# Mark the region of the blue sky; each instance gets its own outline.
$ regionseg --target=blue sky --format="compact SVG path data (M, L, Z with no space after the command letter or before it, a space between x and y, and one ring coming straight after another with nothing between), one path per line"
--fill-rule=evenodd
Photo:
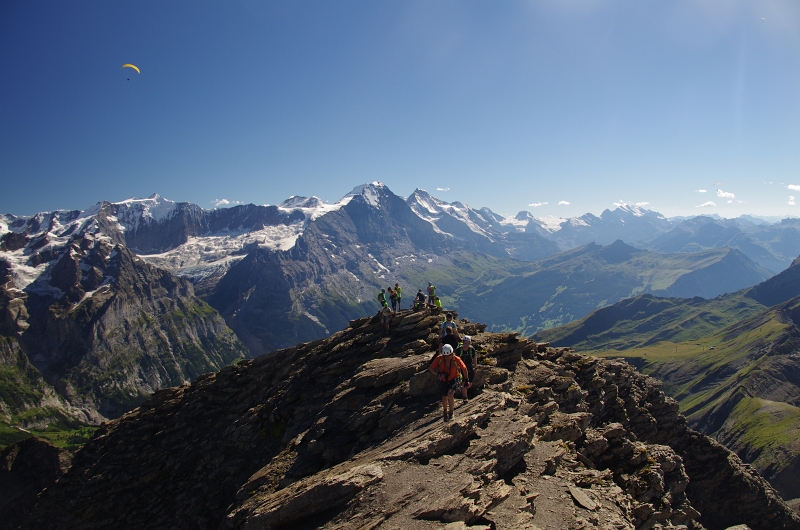
M535 216L597 214L621 201L673 215L716 214L798 215L800 193L800 4L795 2L597 2L590 0L549 2L423 1L306 2L226 1L11 1L0 3L0 212L22 215L53 209L82 209L98 201L154 194L211 208L219 200L275 204L292 195L317 196L332 203L360 183L380 180L401 196L421 188L442 199L510 214L529 209ZM141 75L120 65L130 62L140 67Z

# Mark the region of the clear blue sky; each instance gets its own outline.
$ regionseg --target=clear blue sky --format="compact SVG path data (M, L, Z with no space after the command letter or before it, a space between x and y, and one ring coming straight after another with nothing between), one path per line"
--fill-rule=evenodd
M273 205L292 195L317 196L332 203L358 184L378 179L403 196L420 186L439 198L508 214L527 209L538 216L597 214L621 200L672 215L721 214L798 215L800 196L800 2L623 2L582 0L550 2L424 1L135 1L7 1L0 3L0 212L24 215L52 209L82 209L97 201L154 194L211 208L217 199ZM120 65L130 62L140 67L141 75Z

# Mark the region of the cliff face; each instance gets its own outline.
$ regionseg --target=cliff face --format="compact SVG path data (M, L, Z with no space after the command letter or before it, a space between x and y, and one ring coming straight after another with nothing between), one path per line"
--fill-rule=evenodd
M432 522L523 528L586 528L611 525L617 528L651 528L656 524L716 529L743 523L754 529L800 528L800 522L762 479L725 448L687 427L675 401L665 396L654 382L628 365L537 344L510 334L483 333L484 326L459 321L461 330L472 335L481 355L472 400L460 402L453 421L443 422L435 377L426 372L442 315L405 312L395 319L386 335L376 317L361 319L325 339L277 351L197 378L196 382L158 391L139 408L103 426L76 456L70 471L42 493L22 528L429 528Z
M246 350L216 311L194 295L192 283L146 263L102 230L104 205L96 217L83 219L74 212L58 212L46 218L28 220L24 231L4 241L6 252L0 267L0 336L1 354L0 389L0 407L6 420L34 408L40 410L21 423L43 426L59 418L78 419L85 423L96 423L134 408L156 389L180 384L210 370L216 370L246 355ZM11 238L16 244L8 247Z
M53 267L50 284L65 293L59 298L31 293L28 298L29 326L20 336L22 346L48 383L55 387L72 403L107 418L120 415L157 389L183 383L210 369L218 369L245 355L245 350L214 310L194 296L191 284L144 262L122 246L99 245L84 253L70 248Z

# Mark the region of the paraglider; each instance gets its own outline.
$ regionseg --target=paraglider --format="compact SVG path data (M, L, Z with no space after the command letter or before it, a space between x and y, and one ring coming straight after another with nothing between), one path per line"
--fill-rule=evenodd
M141 73L138 67L132 64L127 63L122 65L122 68L126 68L126 67L134 69L139 75Z

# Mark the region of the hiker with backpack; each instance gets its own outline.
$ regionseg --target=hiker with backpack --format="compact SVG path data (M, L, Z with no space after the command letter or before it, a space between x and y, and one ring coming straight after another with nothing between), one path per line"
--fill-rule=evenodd
M397 295L395 291L390 287L389 286L388 289L389 294L393 313L396 313L397 309Z
M381 305L381 308L385 308L388 307L387 301L386 300L385 289L381 289L381 291L378 295L378 300Z
M462 385L462 391L463 399L468 399L467 390L468 388L474 380L477 366L477 353L475 349L471 344L472 340L470 336L466 335L462 337L462 345L457 347L454 354L461 359L467 367L468 375L464 385Z
M442 397L443 415L443 420L446 421L453 419L454 403L454 393L459 387L461 378L467 376L467 367L461 359L453 355L453 347L446 343L442 348L441 355L437 356L431 363L429 368L430 372L438 377L440 393Z
M438 350L440 353L445 345L450 345L454 351L458 347L460 342L460 338L453 328L447 328L444 336L440 338L440 341Z

